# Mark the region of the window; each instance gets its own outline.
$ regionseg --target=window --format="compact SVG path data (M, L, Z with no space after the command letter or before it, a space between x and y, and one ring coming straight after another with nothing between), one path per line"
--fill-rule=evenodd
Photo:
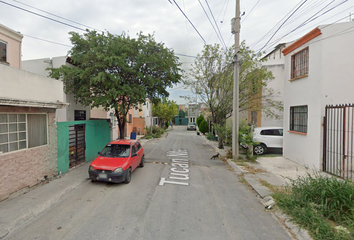
M309 50L310 49L306 48L295 54L291 57L291 79L294 79L306 76L308 75L309 65Z
M0 114L0 153L3 153L15 151L23 149L30 148L47 144L47 118L45 114Z
M129 123L132 123L132 114L129 114Z
M308 112L308 106L293 106L295 107L290 107L290 130L293 131L305 133L307 133Z
M267 130L263 130L259 133L262 135L275 136L283 136L283 130L281 129L265 129Z
M74 111L75 117L75 121L87 120L86 119L86 111L84 110L76 110Z
M7 44L4 42L0 41L0 62L7 62Z

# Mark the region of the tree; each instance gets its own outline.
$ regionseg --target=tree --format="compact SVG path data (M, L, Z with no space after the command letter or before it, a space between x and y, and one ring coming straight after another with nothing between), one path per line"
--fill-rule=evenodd
M82 35L75 32L70 32L73 48L68 52L70 63L74 66L62 66L56 69L51 69L51 77L63 80L65 87L65 93L74 93L75 101L85 106L97 107L102 106L105 110L114 109L116 117L118 121L119 133L119 138L124 138L125 126L127 121L126 117L129 110L140 103L145 103L147 98L156 103L157 98L170 96L166 89L178 83L181 79L181 73L180 64L173 51L165 47L163 43L157 43L153 35L146 36L141 33L137 34L137 38L131 38L123 33L122 35L104 34L100 34L95 31L88 31Z
M198 127L200 127L200 123L204 120L205 120L203 116L204 115L200 115L196 120L196 123Z
M201 133L206 134L204 133L208 132L209 129L207 121L203 118L200 123L200 126L198 126Z
M232 105L233 93L233 48L223 49L217 44L213 45L205 45L202 53L197 55L191 70L190 75L193 79L183 82L192 89L193 94L196 94L201 101L209 107L214 128L218 134L219 148L223 148L223 140L225 133L225 127L226 119L232 116L233 104ZM273 90L266 87L268 82L273 78L273 74L261 66L261 54L256 54L245 45L243 41L240 48L240 62L239 111L252 110L258 110L263 109L269 115L276 115L275 109L282 109L282 103L277 101L271 100L270 96L275 93ZM262 104L262 98L267 101L268 105ZM184 97L192 101L190 97Z
M153 104L153 108L152 109L153 115L159 118L161 127L162 127L164 123L167 126L169 120L178 115L178 106L175 102L171 100L171 101L166 98L162 98L160 102L156 103Z

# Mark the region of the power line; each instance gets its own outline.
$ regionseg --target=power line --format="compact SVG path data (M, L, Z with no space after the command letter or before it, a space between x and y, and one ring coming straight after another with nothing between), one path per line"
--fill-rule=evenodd
M82 31L86 31L86 30L69 24L62 22L58 20L56 20L52 18L47 17L43 15L36 13L26 9L13 5L0 0L0 3L2 3L10 6L27 12L33 14L47 19L64 25L77 29Z
M206 3L213 19L216 27L218 30L220 36L222 40L222 43L224 44L225 50L227 47L224 40L220 30L218 26L212 11L207 0L205 0Z
M253 46L250 47L254 47L255 46L260 42L267 36L272 32L272 30L276 28L276 26L280 24L289 14L295 10L297 6L301 3L302 0L299 0L301 1L297 4L296 5L292 10L291 8L291 11L286 14L278 23L274 25L274 27L270 30L262 37L257 42L251 45Z
M261 0L258 0L256 4L254 5L250 11L244 18L241 23L243 23L253 10L258 4L260 1Z
M316 16L319 12L323 10L330 5L327 5L319 11L313 15L305 21L289 32L271 43L269 48L268 49L272 46L276 45L280 40L294 32L299 29L313 21L322 16L333 10L343 4L349 0L346 0L342 2L322 13L321 15L317 16ZM341 20L343 20L342 19L335 21L337 22ZM339 14L345 11L347 11L345 10L339 13ZM331 25L335 23L335 22L331 24ZM333 2L332 0L331 4ZM346 9L348 10L349 9L351 8Z
M74 46L67 45L60 43L49 40L44 39L28 35L24 34L23 34L24 36L39 40L54 44L61 45L63 46L72 48Z
M216 34L222 45L223 43L225 48L226 48L226 46L224 42L223 42L214 26L214 25L210 19L208 15L201 2L199 1L201 0L198 0L199 3L208 19L214 30L214 31Z
M189 19L183 11L176 2L175 0L172 0L181 12L189 22L201 38L203 41L205 45L206 43L206 41L205 40L194 25ZM173 3L169 0L168 0L171 4Z
M285 23L293 14L307 2L307 0L305 0L300 6L296 8L294 12L290 14L290 16L286 19L285 20L278 28L275 32L263 47L258 51L257 56L258 54L258 53L262 51L264 47L268 44L275 35Z
M23 3L17 0L13 0L13 1L26 6L34 9L56 17L73 23L89 28L94 30L98 30L102 32L104 32L104 31L97 29L94 28L80 23L66 18L60 16L49 12L32 6L28 4Z

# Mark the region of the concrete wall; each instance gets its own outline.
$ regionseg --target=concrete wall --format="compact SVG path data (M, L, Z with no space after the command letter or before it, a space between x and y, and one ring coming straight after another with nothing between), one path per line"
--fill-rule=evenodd
M58 68L63 65L66 65L66 56L61 56L59 57L47 58L31 60L22 61L22 69L24 70L44 76L48 76L49 72L46 68ZM90 107L83 106L80 104L75 103L74 96L73 94L66 94L62 91L64 102L70 103L70 106L63 109L58 109L56 113L56 118L57 122L70 121L75 121L75 116L74 114L75 110L86 110L86 120L89 120L91 117L91 111Z
M274 101L279 101L283 102L284 97L284 93L285 67L284 63L285 59L283 55L282 57L281 49L277 49L271 56L269 60L262 65L267 68L267 70L272 72L274 79L268 82L267 87L269 89L274 89L274 95L270 99ZM283 127L283 111L273 111L280 116L278 119L271 117L267 116L264 111L262 111L261 124L262 127L271 126L276 126ZM268 104L263 99L263 105Z
M1 24L0 25L0 41L1 41L7 44L7 63L12 67L19 69L21 68L21 44L23 36L23 35Z
M28 72L24 71L8 66L0 65L0 96L6 98L11 98L18 99L39 101L50 102L56 102L58 101L63 102L63 85L62 81L60 81L42 76Z
M110 132L109 123L104 120L91 120L89 121L61 122L57 123L58 129L58 140L57 144L58 152L58 171L61 171L63 173L69 171L69 125L84 124L86 125L86 154L86 162L94 160L98 155L97 153L102 150L105 145L111 141L110 136Z
M41 146L28 149L24 149L12 152L0 154L0 201L8 197L10 194L22 189L33 186L44 180L46 175L49 178L57 174L57 131L55 121L55 114L54 109L26 108L2 107L0 105L0 112L5 112L9 113L13 112L20 113L47 113L48 129L48 144Z

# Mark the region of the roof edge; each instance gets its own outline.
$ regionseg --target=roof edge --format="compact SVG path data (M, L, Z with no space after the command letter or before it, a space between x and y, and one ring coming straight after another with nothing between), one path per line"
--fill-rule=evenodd
M293 43L287 47L282 50L282 51L284 55L285 56L291 52L296 49L313 39L322 34L321 30L317 27L311 31Z

